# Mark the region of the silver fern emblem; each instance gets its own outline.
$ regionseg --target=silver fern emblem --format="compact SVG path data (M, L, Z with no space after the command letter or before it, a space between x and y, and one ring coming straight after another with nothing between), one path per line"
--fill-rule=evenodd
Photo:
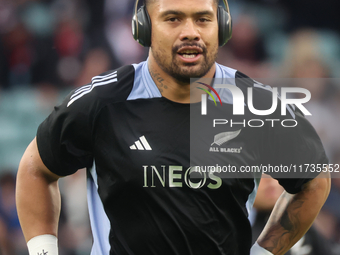
M214 141L211 145L211 146L215 144L219 145L220 146L228 141L233 139L237 137L240 134L241 130L242 129L236 131L232 131L220 133L214 136Z

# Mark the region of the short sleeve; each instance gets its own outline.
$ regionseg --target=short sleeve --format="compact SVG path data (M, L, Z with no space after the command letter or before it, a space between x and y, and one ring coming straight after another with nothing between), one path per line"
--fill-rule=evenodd
M55 109L39 127L37 133L37 142L40 155L45 165L53 172L58 175L63 176L72 174L79 169L91 167L94 159L93 153L94 135L94 128L96 121L96 117L100 111L105 105L127 99L133 87L135 74L135 69L133 65L128 65L106 72L92 78L92 82L71 92L65 99L63 103Z
M280 122L276 122L275 127L268 127L267 135L265 135L265 141L263 153L263 164L267 166L276 166L278 171L269 173L272 177L278 180L280 184L284 187L286 191L293 194L299 192L304 184L317 176L321 171L322 167L329 163L322 143L318 135L313 127L300 111L292 106L288 106L290 113L288 118L295 121L283 122L285 118L280 115Z
M94 115L93 104L91 96L85 96L76 102L69 104L75 92L71 92L66 98L62 104L54 108L53 112L40 125L37 132L37 143L39 152L43 162L49 170L60 176L64 176L72 174L81 168L92 166L93 159L91 147L91 137Z

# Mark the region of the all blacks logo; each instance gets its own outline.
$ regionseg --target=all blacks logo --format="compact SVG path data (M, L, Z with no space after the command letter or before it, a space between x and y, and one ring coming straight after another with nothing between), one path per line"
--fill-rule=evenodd
M150 188L159 187L182 188L184 185L193 189L199 189L205 187L205 186L210 189L218 189L222 184L222 179L214 174L213 172L205 172L198 170L201 168L194 166L190 167L184 170L182 166L166 166L162 165L159 169L155 166L151 165L152 166L143 166L144 176L143 187L145 188L152 187Z

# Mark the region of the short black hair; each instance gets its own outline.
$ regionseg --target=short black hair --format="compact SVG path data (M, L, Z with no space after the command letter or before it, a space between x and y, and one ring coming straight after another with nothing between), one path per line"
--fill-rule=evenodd
M146 8L147 7L152 3L158 0L146 0L144 1L145 3ZM220 2L224 2L221 0L214 0L217 6L218 6Z

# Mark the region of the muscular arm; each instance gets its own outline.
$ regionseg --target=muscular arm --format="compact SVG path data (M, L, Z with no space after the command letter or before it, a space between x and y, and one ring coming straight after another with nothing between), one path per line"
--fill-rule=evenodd
M37 146L36 139L34 139L26 150L21 160L17 176L16 195L16 200L19 219L26 241L27 241L36 236L46 234L57 236L57 230L60 212L60 194L58 184L59 177L47 169L40 157Z
M294 195L284 192L283 193L278 200L264 229L259 237L257 241L259 245L276 255L285 254L307 231L309 229L324 203L325 202L330 190L330 182L329 173L321 173L318 177L305 184L301 192Z

